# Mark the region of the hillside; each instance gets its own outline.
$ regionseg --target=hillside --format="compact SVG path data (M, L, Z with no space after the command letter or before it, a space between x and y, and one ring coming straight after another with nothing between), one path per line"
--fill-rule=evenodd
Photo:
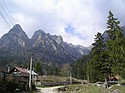
M30 53L33 53L34 55L34 61L39 61L51 65L60 65L66 63L71 63L80 58L84 55L86 55L89 53L89 49L85 48L87 47L79 46L81 45L76 46L72 44L69 44L63 41L63 39L61 36L53 35L48 34L50 33L45 33L45 32L41 30L35 31L35 32L30 40L19 24L16 24L9 32L3 35L0 39L0 63L3 65L7 65L5 66L16 64L28 63L30 58Z

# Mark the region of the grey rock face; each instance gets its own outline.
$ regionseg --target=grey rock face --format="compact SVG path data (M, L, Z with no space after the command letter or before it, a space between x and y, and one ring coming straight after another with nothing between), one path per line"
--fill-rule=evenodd
M28 61L26 59L30 58L29 57L29 52L33 52L35 55L35 59L39 59L42 62L54 63L58 64L69 63L73 62L78 59L82 57L83 55L87 55L89 53L89 49L85 48L87 47L79 46L81 45L76 46L72 44L69 44L63 41L63 38L61 36L53 35L48 34L41 30L36 31L30 40L23 30L20 25L17 24L6 34L1 37L0 42L0 57L2 58L6 57L10 57L10 59L13 55L13 58L16 62L18 58L22 62Z

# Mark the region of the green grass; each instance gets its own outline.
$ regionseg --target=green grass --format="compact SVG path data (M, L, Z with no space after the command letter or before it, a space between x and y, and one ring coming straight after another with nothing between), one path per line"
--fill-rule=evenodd
M85 84L87 85L67 85L66 87L66 91L62 92L63 93L125 93L125 87L120 86L116 85L108 89L105 89L101 87L99 87L93 84L87 84L89 85ZM77 90L76 92L76 88L79 88L78 92Z
M82 86L84 87L76 93L106 93L102 90L104 89L101 89L101 88L94 85L89 85L86 87Z
M46 83L59 82L64 82L68 80L68 78L66 77L55 76L49 75L51 76L41 76L40 75L39 80L41 80L41 82Z
M114 86L110 89L107 91L110 93L125 93L125 87L121 86L115 86L117 85Z
M61 82L65 82L70 81L69 78L70 77L66 77L56 76L51 75L47 76L39 76L39 80L43 83L52 83L57 82L55 83ZM72 81L75 82L86 82L86 80L82 81L84 80L80 80L73 78L72 77Z
M62 90L62 93L125 93L125 87L120 86L116 86L118 85L112 87L109 89L105 89L101 87L99 87L94 84L78 84L74 85L66 85L66 91L63 92ZM67 77L53 76L42 76L38 78L40 79L39 80L43 83L47 83L60 82L64 82L69 81L69 78ZM85 82L87 81L80 80L73 78L74 81L81 82ZM124 83L125 81L121 80L123 81L119 82L120 83ZM77 92L76 89L79 88L79 89Z
M66 88L67 86L66 91L65 93L73 93L71 92L80 93L101 93L100 91L102 90L98 87L94 85L83 85L79 84L81 85L67 85ZM76 89L80 89L78 90L76 92ZM103 93L105 92L101 92Z

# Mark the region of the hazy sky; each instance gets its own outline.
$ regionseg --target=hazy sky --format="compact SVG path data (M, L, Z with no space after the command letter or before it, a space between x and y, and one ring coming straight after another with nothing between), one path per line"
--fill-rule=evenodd
M47 33L49 33L53 35L61 35L66 42L75 44L79 44L84 46L88 46L91 45L94 40L95 34L97 34L97 32L104 32L105 29L106 31L106 22L109 10L113 11L114 16L118 18L121 22L121 26L125 24L125 9L125 0L0 0L0 37L4 34L8 32L11 27L16 23L21 25L24 30L30 39L34 32L35 31L40 29ZM6 6L8 7L9 11L7 10ZM7 14L9 15L7 17L6 13ZM14 18L15 22L13 20Z

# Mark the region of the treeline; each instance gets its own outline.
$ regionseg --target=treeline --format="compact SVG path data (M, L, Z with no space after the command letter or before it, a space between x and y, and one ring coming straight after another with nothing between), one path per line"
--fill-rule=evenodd
M64 76L69 77L71 71L71 67L70 64L63 64L63 65L59 67L54 65L42 64L42 63L38 61L39 62L35 62L33 66L34 67L34 71L40 75L52 75L59 76L63 76L66 77Z
M78 79L87 79L87 70L88 62L90 58L90 56L89 55L85 55L84 57L83 55L83 58L72 64L71 65L72 70L71 68L71 70L72 76Z
M34 71L40 75L59 75L60 69L59 68L55 66L51 66L44 64L42 64L42 63L38 61L39 62L35 62L33 66L34 67Z
M110 77L117 76L121 76L119 77L125 78L125 37L123 31L120 26L120 20L119 22L117 17L116 19L111 11L109 11L109 16L106 18L108 18L107 23L107 30L105 32L106 37L105 38L104 34L98 32L94 39L96 41L92 44L93 46L93 47L89 55L85 56L80 60L79 60L72 65L72 69L73 77L79 78L82 79L87 79L91 81L89 82L104 81L105 78L110 79Z

